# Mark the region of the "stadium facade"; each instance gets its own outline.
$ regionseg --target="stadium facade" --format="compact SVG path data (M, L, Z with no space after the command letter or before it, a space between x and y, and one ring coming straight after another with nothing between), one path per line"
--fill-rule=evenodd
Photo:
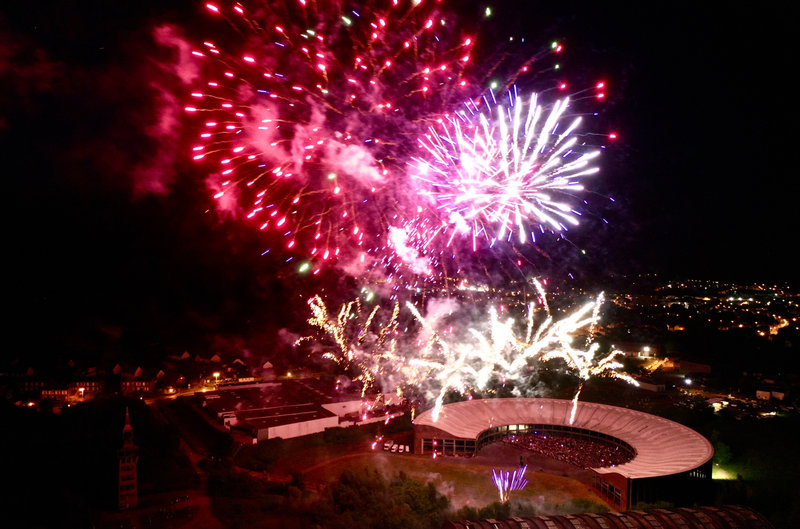
M652 502L662 500L681 502L687 499L696 499L710 479L713 453L712 445L703 436L687 427L666 419L634 410L589 402L579 402L574 420L570 422L573 401L557 399L500 398L462 401L444 406L436 422L430 409L414 419L414 453L471 456L489 443L511 436L532 433L547 433L599 440L617 445L630 454L631 459L625 463L609 467L592 468L592 485L610 504L619 509L627 509L638 502Z

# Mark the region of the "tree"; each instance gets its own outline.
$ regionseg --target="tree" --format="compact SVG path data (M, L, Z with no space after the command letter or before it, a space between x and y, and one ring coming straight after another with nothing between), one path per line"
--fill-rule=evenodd
M733 456L732 453L731 448L726 444L721 441L717 441L714 445L714 460L717 464L721 465L725 465L731 461Z
M375 470L352 471L347 469L341 476L338 482L334 483L328 488L327 492L310 510L313 521L321 526L333 529L359 527L364 528L409 529L430 529L440 527L444 519L444 514L449 504L448 499L439 493L432 484L422 484L401 473L388 481Z

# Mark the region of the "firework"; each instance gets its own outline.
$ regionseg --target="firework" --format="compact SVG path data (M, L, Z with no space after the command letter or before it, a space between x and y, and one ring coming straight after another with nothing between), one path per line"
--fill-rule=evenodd
M509 500L511 492L522 490L527 486L528 480L524 477L527 469L527 465L523 465L516 470L510 472L506 471L492 469L492 480L499 492L501 502L505 503Z
M576 370L583 382L593 375L611 376L635 383L629 376L617 371L621 365L613 361L616 351L597 363L593 362L598 348L597 344L591 342L592 331L599 319L599 309L603 302L603 295L557 320L551 313L543 287L537 280L532 282L539 293L538 304L528 303L524 330L519 332L517 322L512 318L500 319L496 308L490 307L488 314L488 331L481 331L473 326L468 328L466 336L448 337L437 331L410 302L405 304L426 331L418 356L407 361L408 365L417 371L417 379L432 378L436 381L433 418L438 419L446 392L452 389L462 393L469 388L486 389L493 375L512 382L523 377L532 361L562 358L567 362L567 366ZM587 332L587 347L581 348L573 345L575 335L582 331ZM537 310L543 313L539 325L536 316Z
M476 249L478 240L510 240L513 231L522 239L532 239L532 227L560 232L580 215L568 198L581 190L580 178L596 169L587 166L591 157L575 134L579 119L574 117L562 130L561 120L567 118L568 100L562 98L549 107L536 96L528 102L517 98L515 83L547 54L561 52L561 45L522 57L498 92L486 88L486 80L499 64L472 65L477 41L439 1L397 0L364 4L334 1L324 3L286 0L255 5L207 3L207 13L228 23L233 37L205 41L193 52L204 75L184 109L195 117L200 131L191 155L208 172L206 183L221 209L240 215L269 235L264 240L298 263L299 272L318 273L325 263L337 263L350 274L376 278L412 289L442 281L455 284L475 257L466 257L467 265L447 263L459 254L451 243L457 234L467 235ZM494 98L507 97L508 107Z
M362 255L389 245L384 232L398 215L406 216L400 196L392 191L397 181L405 178L405 159L401 154L433 115L437 117L465 95L468 84L464 77L474 41L432 2L386 2L383 8L372 4L361 9L339 2L284 2L247 8L239 2L230 7L214 3L205 4L209 14L225 18L239 33L246 46L233 52L209 40L194 52L206 73L205 84L192 92L193 101L185 110L203 117L199 143L193 147L193 159L206 163L210 173L208 183L222 207L237 208L263 230L271 230L284 237L285 250L302 252L317 263L340 257L345 248Z
M532 94L527 101L516 96L516 87L507 94L508 106L497 102L492 92L481 99L465 101L462 109L436 126L432 126L419 143L427 157L415 158L417 171L414 177L431 187L427 193L445 220L432 234L445 237L448 245L458 234L471 238L473 251L477 249L479 240L488 240L492 246L498 240L510 241L515 232L519 243L536 242L534 226L540 231L567 231L567 225L577 225L580 213L570 202L570 197L583 190L580 178L596 173L600 169L588 165L601 151L582 152L585 148L574 133L582 120L580 116L572 117L567 127L561 123L569 106L569 98L557 100L548 111L540 102L537 94Z
M375 388L377 379L388 365L393 365L397 360L396 350L399 304L395 304L391 314L387 321L382 324L375 320L381 306L375 305L369 312L365 311L360 299L343 304L335 318L331 316L322 298L314 295L308 302L312 315L307 322L322 331L324 338L323 342L333 343L333 350L328 350L322 353L322 357L334 361L346 371L355 374L354 380L362 384L362 399L367 391ZM311 337L303 337L296 344L315 339Z
M587 337L587 349L578 349L569 347L555 348L543 354L542 359L547 360L559 358L565 361L568 367L574 369L581 381L573 399L573 405L570 417L570 425L574 422L579 396L586 380L593 376L607 376L625 381L638 387L639 383L629 375L618 371L623 365L614 359L623 352L612 349L608 355L598 360L596 358L599 345L595 343L590 345ZM602 293L598 298L592 315L590 319L591 323L589 338L593 335L594 327L599 317L599 309L603 302Z
M472 322L470 312L453 299L428 301L425 317L410 301L404 305L417 324L401 323L401 304L394 302L389 317L381 316L378 302L369 311L360 299L343 304L336 315L331 314L320 296L308 300L312 315L307 322L320 331L320 335L300 339L318 344L321 357L334 361L356 381L362 383L362 398L370 388L395 393L401 398L420 394L433 403L433 420L437 420L448 392L452 390L464 394L472 390L480 392L490 390L493 379L524 387L525 381L536 369L536 362L562 358L568 370L574 371L580 382L573 401L573 420L582 386L591 376L607 376L638 385L632 377L619 371L622 365L614 360L621 352L614 350L598 360L598 344L593 341L593 334L600 317L600 308L604 300L603 294L559 318L552 314L543 285L534 279L532 283L538 294L536 301L525 303L526 316L522 321L500 316L500 311L493 305L488 308L488 317ZM587 336L583 341L577 340L578 335Z
M599 170L593 164L598 154L578 133L581 119L568 97L547 100L541 92L519 97L516 86L543 53L521 58L520 66L502 66L507 76L501 87L485 87L499 64L472 65L477 39L435 0L385 0L370 2L284 0L254 5L207 3L206 11L226 22L230 32L193 50L203 76L185 108L201 128L191 154L207 174L206 183L221 209L246 218L265 233L268 244L278 246L287 262L297 258L299 272L318 273L327 261L365 282L381 283L382 296L394 302L389 316L359 300L346 303L333 315L319 295L310 299L310 325L320 332L314 337L323 354L362 384L362 394L375 387L430 389L437 417L447 390L486 389L493 377L514 380L524 376L533 360L562 358L583 382L591 375L621 376L612 355L594 364L597 345L573 346L576 333L592 334L602 297L559 319L551 315L542 286L535 282L539 301L526 304L527 316L522 325L493 307L479 324L462 324L447 333L412 303L399 304L399 297L430 300L431 293L452 294L452 288L466 291L474 273L505 275L507 255L536 241L536 231L562 234L582 216L575 199L584 191L583 179ZM404 305L416 321L401 333L398 319ZM507 266L521 274L522 257ZM548 53L559 53L562 46L555 44ZM505 242L506 254L495 246Z

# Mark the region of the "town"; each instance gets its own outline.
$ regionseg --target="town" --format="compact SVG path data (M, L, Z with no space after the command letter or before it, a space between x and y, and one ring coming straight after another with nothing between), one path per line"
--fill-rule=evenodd
M168 356L156 365L42 365L29 358L4 366L1 382L14 421L35 431L61 415L65 424L102 416L107 423L107 443L123 431L121 405L127 409L125 429L131 428L138 443L139 479L124 485L116 502L140 508L114 512L111 496L114 447L109 447L107 461L94 460L86 475L92 524L109 528L121 520L131 526L177 527L185 523L216 519L219 500L209 488L215 479L245 479L283 503L290 488L302 498L325 491L343 457L368 458L384 453L414 476L406 458L417 457L421 468L439 464L464 450L415 443L413 420L429 406L424 402L368 390L341 370L322 369L313 356L279 371L266 354L256 360L235 351L186 352ZM587 382L580 400L636 409L687 424L711 439L716 453L710 472L715 480L743 480L760 471L742 455L754 449L734 437L738 425L760 424L766 437L770 421L797 421L798 384L796 359L791 358L791 344L800 337L800 295L787 286L736 285L705 281L666 281L656 277L642 277L628 283L628 290L608 289L602 322L595 330L598 341L615 354L637 386L602 378ZM570 399L576 382L551 362L542 365L536 378L495 385L489 394L450 395L450 403L485 397L511 397L536 385L542 397ZM582 289L553 289L552 310L587 295ZM518 296L484 287L480 293L511 312ZM301 516L291 510L269 515L285 521ZM143 445L170 445L157 456ZM593 499L602 506L599 481ZM157 430L168 425L168 433L159 440ZM493 455L486 448L476 461ZM751 355L762 356L755 368ZM566 512L552 505L553 513Z

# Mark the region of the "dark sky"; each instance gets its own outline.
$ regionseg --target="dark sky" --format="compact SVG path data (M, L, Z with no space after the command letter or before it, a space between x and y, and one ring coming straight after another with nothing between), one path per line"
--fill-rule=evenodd
M0 147L3 151L6 201L5 242L11 327L18 330L15 348L103 348L125 334L128 346L140 352L182 342L197 329L215 329L222 336L246 335L252 340L266 340L292 319L284 301L296 302L297 279L260 254L263 242L232 219L219 219L186 152L187 130L180 107L186 94L176 63L176 49L155 43L155 27L171 25L186 37L198 39L215 27L202 12L203 2L180 1L112 2L63 2L47 1L0 7ZM567 46L564 62L570 77L589 83L602 78L611 86L596 127L619 132L621 137L604 152L601 175L589 187L615 199L599 208L610 224L592 223L571 235L577 247L587 248L593 274L655 272L723 279L796 281L796 181L789 116L796 104L792 67L795 62L788 15L775 3L749 4L681 1L675 2L492 2L496 15L481 27L485 42L515 34L544 43L559 37Z
M790 98L784 97L790 82L793 48L787 18L775 3L760 5L714 2L647 2L625 7L594 4L596 12L583 20L581 38L607 48L614 65L624 64L622 93L611 112L622 132L624 159L603 171L613 183L615 196L625 197L626 220L635 231L628 249L622 248L619 256L641 265L696 277L788 280L797 278L794 243L798 223L794 208L797 186L790 161Z

